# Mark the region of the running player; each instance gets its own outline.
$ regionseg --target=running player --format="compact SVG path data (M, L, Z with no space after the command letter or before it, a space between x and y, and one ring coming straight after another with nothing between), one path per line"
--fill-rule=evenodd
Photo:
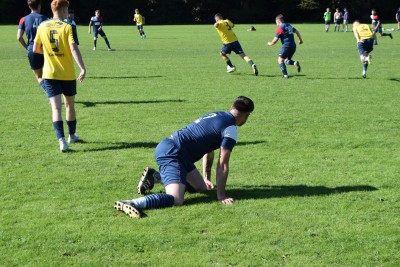
M143 30L143 26L145 23L145 17L144 17L139 13L139 9L135 9L135 14L133 20L135 23L136 21L137 28L139 32L141 39L145 39L146 37L146 35Z
M227 66L227 72L230 73L235 71L236 69L235 65L232 64L227 54L229 54L233 51L237 54L250 65L252 69L255 76L258 76L258 70L256 66L249 56L245 54L238 40L238 39L233 30L234 25L231 21L227 19L223 19L222 15L218 12L214 17L216 21L214 25L223 43L223 46L220 53L222 59L226 62Z
M31 9L31 13L20 19L18 27L17 39L23 47L27 50L29 62L32 70L38 83L40 83L42 79L42 70L44 62L44 58L42 54L38 54L33 52L33 45L34 39L36 35L37 29L42 21L47 20L47 17L39 13L41 9L41 0L28 0L27 3L30 9ZM27 43L23 37L23 36L25 32L27 39Z
M364 78L366 78L367 71L368 65L370 61L370 55L369 55L372 51L373 50L374 38L375 33L371 30L370 26L366 24L360 24L360 22L356 20L353 24L353 29L354 35L357 41L358 52L359 52L361 62L363 63L363 67L362 76Z
M374 34L374 45L378 45L376 34L377 33L379 33L381 37L384 36L389 36L392 40L393 38L393 37L391 33L387 34L382 32L382 25L379 17L375 9L372 9L371 12L372 27Z
M100 14L100 10L95 10L95 16L92 17L89 24L89 35L91 32L91 27L93 23L94 46L93 49L94 52L96 50L98 33L99 35L103 37L105 41L108 48L108 51L113 51L113 49L111 47L107 37L103 30L103 19Z
M64 94L64 101L66 109L66 120L68 127L69 136L68 143L75 143L78 139L76 132L76 117L75 106L76 84L74 64L72 58L74 58L81 71L77 79L82 82L86 75L86 71L79 49L74 40L71 25L65 22L68 12L69 1L65 0L52 0L51 7L53 14L53 19L48 20L40 25L37 31L33 46L33 52L44 53L45 63L43 69L43 79L40 84L49 98L52 110L52 118L54 130L59 141L60 151L65 152L69 150L68 146L65 139L62 116L62 105L61 94Z
M303 42L300 32L289 24L284 22L284 18L282 14L279 14L276 18L276 23L278 27L276 30L276 34L273 40L267 43L270 46L274 45L280 38L282 45L282 47L279 52L278 62L282 73L283 74L283 78L287 79L289 78L286 67L286 64L295 66L298 72L302 71L301 70L300 63L297 61L293 61L292 58L296 50L296 45L293 33L297 34L299 44L302 44Z
M74 20L74 10L72 9L68 9L68 16L65 22L69 23L72 27L73 32L73 36L76 44L79 45L79 42L77 32L77 28L76 24Z
M331 19L331 15L330 8L326 8L326 11L323 16L325 23L325 32L328 32L329 30Z
M213 182L201 176L194 163L204 157L206 157L216 149L220 149L220 154L217 165L216 172L217 197L220 202L228 205L233 203L234 199L226 195L225 187L228 178L230 157L233 149L236 144L238 136L237 127L245 124L250 114L254 109L254 104L252 100L243 96L239 96L234 102L230 109L230 112L214 112L206 114L185 127L175 132L168 138L161 141L156 148L155 153L156 160L159 168L162 182L165 188L166 193L158 193L139 198L128 200L116 201L114 207L118 210L123 211L132 218L139 218L141 209L171 207L175 205L179 206L183 204L185 191L194 192L203 192L214 188ZM154 169L146 168L138 186L138 192L143 194L152 189L154 185L154 179L157 173Z

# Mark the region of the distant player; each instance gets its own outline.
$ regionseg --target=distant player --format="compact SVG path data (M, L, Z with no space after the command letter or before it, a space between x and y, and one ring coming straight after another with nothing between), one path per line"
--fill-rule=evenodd
M31 9L31 13L20 19L18 27L17 38L20 43L27 51L29 62L32 70L38 83L40 83L42 79L42 70L44 62L43 54L38 54L33 52L33 45L37 30L41 22L47 20L47 17L39 13L41 9L41 0L28 0L27 3L30 9ZM27 42L23 39L24 32L27 38Z
M372 9L371 12L372 27L374 34L374 45L376 45L378 44L377 40L376 33L379 33L381 37L384 36L389 36L392 40L393 38L393 37L391 33L387 34L388 33L383 33L382 29L382 25L379 17L375 9Z
M216 170L216 193L218 201L224 204L229 205L233 204L235 200L227 195L225 190L229 172L229 164L232 152L238 140L238 131L237 127L244 125L254 108L254 104L252 100L244 96L240 96L236 98L229 111L218 111L209 113L199 118L183 128L175 132L169 137L162 140L157 146L155 150L155 156L160 173L156 176L161 178L166 193L157 193L134 199L116 201L114 208L125 213L133 218L141 218L141 209L160 208L164 208L183 205L185 192L203 192L214 188L214 184L201 175L194 164L201 159L207 157L210 153L214 154L214 150L219 150L219 155ZM138 193L143 194L147 193L153 188L155 180L155 170L147 167L138 185ZM212 161L207 162L211 165Z
M270 46L274 45L280 38L282 45L282 47L279 52L278 62L282 73L283 74L283 78L288 79L289 77L287 72L286 65L294 65L299 73L301 71L301 67L299 61L293 61L292 58L296 50L296 43L294 37L294 32L296 34L299 40L299 44L302 44L303 42L302 38L298 30L293 27L288 23L285 23L283 15L279 14L276 18L276 23L278 27L276 30L276 34L272 41L267 43Z
M349 13L347 9L348 8L344 8L343 23L343 28L345 31L346 33L348 30L349 17Z
M69 150L68 146L65 139L62 115L62 104L61 95L64 95L64 102L66 110L66 118L69 136L68 143L75 143L78 139L76 132L76 115L75 108L76 80L73 57L81 70L77 79L81 82L85 77L86 71L79 49L74 40L71 25L65 22L68 13L69 1L65 0L54 0L50 3L53 14L53 18L40 25L37 31L33 46L33 52L44 53L45 61L43 69L43 79L40 84L49 98L52 110L52 115L53 127L59 142L61 152L65 152Z
M68 9L68 16L66 20L64 20L72 26L73 34L74 39L76 44L79 45L79 42L77 32L77 26L74 20L74 14L75 14L73 9Z
M238 40L238 39L233 30L234 25L231 21L227 19L223 19L222 14L218 13L214 17L216 22L214 23L214 27L215 27L223 43L223 46L220 53L222 59L226 62L227 66L227 72L230 73L235 71L236 69L235 65L232 64L227 54L229 54L233 51L237 54L250 65L252 69L255 76L258 76L258 70L256 66L249 56L245 54Z
M372 51L373 50L374 38L374 33L371 29L369 25L365 24L360 24L360 22L356 20L353 24L353 29L354 35L357 41L358 52L360 56L360 59L363 64L363 68L362 75L363 78L366 78L367 71L368 65L370 61L370 55L369 55Z
M396 13L396 20L398 25L398 29L396 30L400 30L400 7Z
M93 23L94 46L93 50L96 51L97 41L98 34L100 34L100 36L104 38L105 41L108 48L108 51L113 51L113 49L111 47L107 37L104 31L103 30L103 19L100 14L100 10L96 10L95 12L95 16L92 17L89 24L89 35L91 32L91 27Z
M331 19L331 15L330 8L326 8L326 11L323 16L325 23L325 32L328 32L329 30Z
M133 20L135 22L140 35L141 39L145 39L146 38L146 34L145 33L143 30L143 26L145 23L145 17L144 17L139 13L139 9L135 9L135 14Z
M343 17L343 15L340 11L339 8L336 8L336 12L334 14L334 24L335 24L334 28L334 32L336 32L336 28L339 33L340 29L340 25L342 24Z

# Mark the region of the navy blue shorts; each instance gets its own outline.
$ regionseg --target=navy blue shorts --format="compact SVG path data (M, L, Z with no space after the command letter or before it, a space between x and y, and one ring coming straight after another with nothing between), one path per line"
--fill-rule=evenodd
M282 47L279 52L278 56L284 59L291 59L293 56L296 50L296 47Z
M39 54L32 52L34 51L28 50L28 57L30 65L32 70L42 69L44 64L44 58L43 54Z
M99 34L101 34L99 35L103 37L106 36L103 30L95 30L93 33L94 37L96 37L97 39L98 35Z
M46 93L48 97L49 98L62 94L66 96L73 96L77 94L76 87L76 80L65 81L63 80L59 80L43 79L41 83L40 84L43 89Z
M361 42L357 43L358 51L359 55L362 55L366 53L370 53L373 49L373 47L374 39L372 38L368 39L366 39Z
M161 141L157 146L155 152L155 157L158 165L161 178L163 185L166 186L173 183L179 183L186 184L186 179L187 173L192 171L195 169L195 165L184 160L184 158L172 139L166 138Z
M325 21L325 25L330 25L330 21Z
M230 54L232 51L236 53L236 54L240 54L244 53L244 52L239 42L237 41L227 44L224 44L221 50L221 53L224 54Z
M137 29L140 31L143 30L143 25L137 25Z

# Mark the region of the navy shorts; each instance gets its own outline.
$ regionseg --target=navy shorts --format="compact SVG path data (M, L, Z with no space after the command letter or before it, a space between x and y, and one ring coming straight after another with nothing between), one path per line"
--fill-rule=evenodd
M373 47L374 39L372 38L368 39L366 39L361 42L357 43L358 51L359 55L362 55L366 53L370 53L373 49Z
M330 21L325 21L325 25L330 25Z
M161 178L163 185L166 186L173 183L179 183L186 184L186 179L187 173L192 171L195 169L195 165L184 160L184 158L180 151L175 144L174 139L166 138L161 141L157 146L155 152L155 157L158 165Z
M236 54L240 54L244 53L244 52L239 42L237 41L234 42L226 44L224 44L221 50L221 53L224 54L230 54L232 51L236 53Z
M137 25L137 29L140 31L143 30L143 25Z
M296 50L296 47L282 47L279 52L279 57L286 59L291 59L294 54Z
M68 80L70 81L59 80L43 79L41 83L40 84L43 89L46 93L48 97L49 98L62 94L66 96L73 96L77 94L76 87L76 80Z
M103 30L95 30L93 33L94 37L96 37L97 39L98 35L99 34L101 35L99 36L105 37L106 36Z
M30 65L32 70L42 69L44 64L44 58L43 54L39 54L32 52L34 51L28 50L28 57Z
M379 27L375 29L377 33L382 33L383 31L382 30L382 26L379 26Z

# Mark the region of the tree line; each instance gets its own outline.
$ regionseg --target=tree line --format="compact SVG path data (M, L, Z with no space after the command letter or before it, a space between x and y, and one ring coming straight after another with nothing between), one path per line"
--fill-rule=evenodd
M135 7L139 8L149 24L208 24L213 22L214 13L221 13L236 23L274 23L275 15L283 13L289 22L308 22L323 23L322 15L327 7L330 7L333 14L335 8L347 8L350 14L350 20L358 19L364 22L370 22L369 16L371 9L375 8L383 21L394 22L395 14L400 4L398 0L375 1L371 0L258 0L140 0L94 0L90 1L70 0L71 6L75 11L75 16L77 24L86 24L94 14L94 10L101 9L106 24L131 25ZM27 14L29 10L25 0L0 0L0 24L17 24L20 18ZM42 0L42 13L51 17L50 0Z

